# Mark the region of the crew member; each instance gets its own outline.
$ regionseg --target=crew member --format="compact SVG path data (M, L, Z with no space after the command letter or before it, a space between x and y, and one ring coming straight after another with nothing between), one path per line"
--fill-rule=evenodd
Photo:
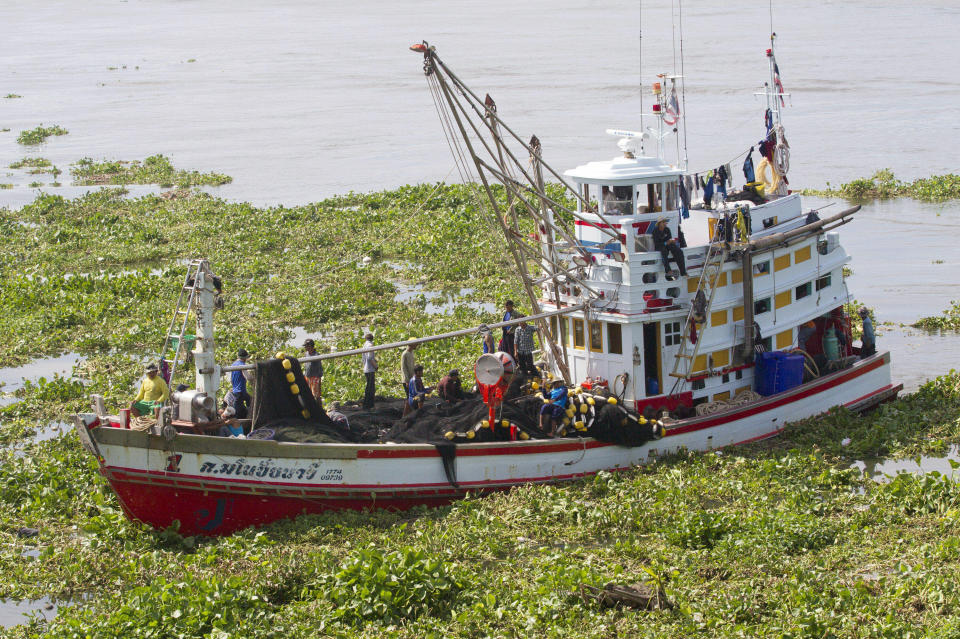
M152 363L145 368L146 376L142 379L138 393L130 406L131 413L135 416L146 416L155 415L156 411L169 399L169 389L166 383L158 373L158 366Z
M365 386L364 397L362 407L367 410L371 410L374 408L375 386L375 375L379 365L374 352L368 351L362 354L362 370L365 376ZM368 349L372 349L374 345L374 334L367 332L364 337L365 340L363 348Z
M422 365L416 365L414 369L414 375L409 382L407 395L408 397L408 403L414 411L422 407L425 396L434 390L432 387L425 387L422 380L423 369Z
M453 369L438 382L437 390L439 397L443 400L450 403L464 399L459 372L457 369Z
M667 222L667 216L661 216L657 221L656 225L652 233L655 249L661 253L664 269L668 275L671 274L669 262L671 256L676 263L682 277L687 275L684 256L682 251L673 237Z
M231 373L231 381L232 387L231 391L234 395L236 412L246 415L249 411L249 407L251 402L251 397L247 391L247 383L248 379L246 370L238 370ZM237 360L231 365L236 366L245 365L249 357L248 351L240 347L237 354Z
M554 379L553 386L547 397L550 403L546 403L541 407L540 414L540 427L542 431L547 432L553 437L556 433L557 429L568 406L568 390L562 379Z
M875 342L875 335L872 320L866 307L862 307L857 311L862 320L863 329L862 330L860 357L865 358L870 356L876 353Z
M303 371L305 379L311 391L311 393L322 408L322 386L323 368L321 360L314 360L307 363ZM309 338L304 341L303 346L307 356L315 356L317 353L314 340Z
M514 326L505 326L502 330L502 338L499 346L499 350L512 355L514 351ZM515 319L514 304L512 300L507 300L505 304L505 310L502 321L505 322Z
M534 340L534 335L535 331L526 321L522 321L516 329L514 342L515 346L514 354L518 366L526 375L535 376L537 372L533 362ZM523 318L521 314L518 318Z

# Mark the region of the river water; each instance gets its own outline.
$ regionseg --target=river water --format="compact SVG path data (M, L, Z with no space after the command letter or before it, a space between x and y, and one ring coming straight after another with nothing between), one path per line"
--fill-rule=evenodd
M0 95L0 116L0 165L5 166L25 155L43 155L64 169L79 158L136 159L163 152L180 168L222 171L234 177L233 184L209 190L223 197L263 205L304 203L351 190L370 191L411 183L458 179L422 73L420 57L406 48L427 38L453 69L479 93L488 92L497 100L500 114L522 135L539 135L546 160L560 170L616 154L615 139L603 134L608 127L637 128L641 102L650 110L649 84L659 72L673 72L679 47L673 28L681 18L668 1L588 3L559 0L401 3L371 0L350 3L146 0L49 1L1 4ZM939 1L857 0L826 4L818 0L774 1L779 66L789 101L783 115L792 151L792 187L835 185L889 166L903 179L960 171L960 124L951 107L960 92L960 75L953 69L960 4ZM683 2L683 50L690 167L698 171L730 160L761 137L763 101L753 95L766 78L770 12L766 3L743 3L734 9L704 0ZM876 310L881 322L908 323L939 312L960 295L959 203L927 204L899 200L869 205L841 234L854 259L851 292ZM959 365L960 339L887 326L879 345L894 350L895 373L913 387L925 378ZM0 206L18 207L37 195L28 183L51 179L0 168L0 182L15 186L0 192ZM71 132L30 150L15 143L16 132L42 124L64 126ZM43 188L73 196L86 188Z

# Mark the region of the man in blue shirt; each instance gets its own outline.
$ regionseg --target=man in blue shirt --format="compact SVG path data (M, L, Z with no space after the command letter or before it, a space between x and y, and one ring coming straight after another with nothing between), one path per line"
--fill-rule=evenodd
M233 371L231 374L231 381L232 385L231 392L234 396L235 403L234 407L237 413L247 413L251 402L251 397L247 391L247 371ZM245 365L249 356L248 352L244 348L239 348L237 355L238 359L231 365L236 366Z
M514 352L514 326L507 326L502 328L502 337L499 350L507 353L513 356ZM502 321L505 322L515 319L514 304L512 300L507 300L505 304L505 310Z
M414 369L414 376L410 379L407 392L409 405L413 410L417 410L422 407L425 395L433 391L433 387L425 388L422 380L423 366L418 364Z
M542 406L540 412L540 428L543 432L547 432L552 436L556 435L556 430L564 415L568 406L568 390L562 379L555 379L551 390L546 397L549 401Z

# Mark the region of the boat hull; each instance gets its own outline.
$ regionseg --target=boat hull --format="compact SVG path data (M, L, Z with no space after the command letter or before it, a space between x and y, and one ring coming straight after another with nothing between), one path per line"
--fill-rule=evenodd
M296 444L179 434L171 441L145 433L99 426L91 415L78 417L82 440L99 458L102 472L114 489L127 516L161 529L178 522L182 534L224 535L242 528L305 514L338 510L381 509L403 510L418 506L440 506L471 493L484 493L526 484L570 481L600 472L625 470L681 450L707 450L760 440L781 433L786 423L813 416L837 405L860 411L894 397L903 386L890 383L889 353L881 353L840 371L779 394L725 412L675 422L668 427L663 438L631 449L586 438L483 443L456 446L456 457L445 462L435 446L424 444Z

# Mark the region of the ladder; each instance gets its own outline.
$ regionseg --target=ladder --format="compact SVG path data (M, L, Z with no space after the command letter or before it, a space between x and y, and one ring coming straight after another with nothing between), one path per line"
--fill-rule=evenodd
M681 335L680 348L674 360L674 367L670 375L677 378L672 392L676 392L681 380L688 380L703 340L703 331L699 334L695 344L689 340L691 325L707 326L712 305L723 265L728 255L728 245L724 242L716 242L710 244L702 267L697 287L691 302L691 306Z
M172 383L181 351L184 347L184 341L190 312L196 299L199 281L199 275L205 261L201 259L195 259L188 263L187 271L167 333L158 360L165 357L171 340L176 340L176 349L170 364L170 378ZM174 333L179 321L179 334Z

